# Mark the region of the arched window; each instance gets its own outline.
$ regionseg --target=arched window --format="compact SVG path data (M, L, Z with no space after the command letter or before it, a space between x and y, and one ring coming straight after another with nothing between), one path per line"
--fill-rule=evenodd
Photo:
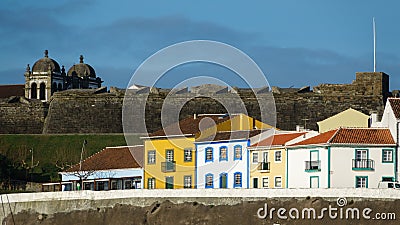
M212 162L213 160L213 148L211 147L207 147L205 150L205 162Z
M41 83L40 86L40 92L39 94L40 100L45 100L46 98L45 93L46 93L45 91L46 87L45 83Z
M210 174L206 174L205 177L205 188L213 188L213 174L209 173Z
M52 94L57 91L57 83L55 82L53 82L51 89L52 90Z
M235 145L234 148L234 160L242 160L242 146L240 145Z
M228 150L227 146L221 146L219 150L220 150L220 155L219 160L222 161L227 161L228 159L227 154L228 156Z
M37 99L37 85L36 83L32 83L31 86L31 99Z
M220 188L227 188L227 182L228 184L227 178L227 176L228 178L227 173L221 173L220 176Z
M238 172L234 173L234 185L235 189L237 187L242 187L242 174L241 172Z
M60 82L58 85L58 91L62 91L63 90L62 85Z

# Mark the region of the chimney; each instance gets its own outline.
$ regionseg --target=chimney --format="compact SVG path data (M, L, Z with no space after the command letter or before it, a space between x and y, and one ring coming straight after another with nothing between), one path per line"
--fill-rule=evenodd
M375 127L377 125L378 119L378 114L376 112L372 112L370 116L370 127Z
M193 117L195 119L197 119L197 114L194 114Z

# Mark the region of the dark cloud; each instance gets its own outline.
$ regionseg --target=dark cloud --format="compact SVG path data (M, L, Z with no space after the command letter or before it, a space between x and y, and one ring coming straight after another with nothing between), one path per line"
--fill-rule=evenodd
M78 62L79 54L85 55L85 62L91 64L105 81L105 85L125 87L135 69L148 57L160 49L172 44L188 40L203 39L220 41L237 47L252 57L265 73L271 85L286 86L293 86L316 85L320 83L349 83L354 79L356 71L371 70L371 55L352 57L324 49L290 48L272 47L260 33L244 32L236 30L210 22L201 22L192 20L180 15L176 15L154 18L146 18L134 17L122 19L101 25L89 26L84 23L72 25L68 18L84 13L94 13L89 10L95 3L91 1L69 1L50 7L29 8L29 13L16 13L16 11L0 9L0 34L3 40L0 44L2 51L0 59L4 64L0 74L0 83L24 83L23 73L27 63L31 64L41 57L44 49L49 49L51 57L67 68ZM400 80L393 76L400 73L399 57L393 54L379 53L378 69L393 75L391 81L393 89L400 85ZM205 68L203 72L201 67L192 67L192 70L176 70L176 76L163 81L162 86L172 85L178 81L177 77L186 77L189 72L208 74L213 72L213 67ZM217 73L226 74L216 69ZM236 79L237 84L241 83Z

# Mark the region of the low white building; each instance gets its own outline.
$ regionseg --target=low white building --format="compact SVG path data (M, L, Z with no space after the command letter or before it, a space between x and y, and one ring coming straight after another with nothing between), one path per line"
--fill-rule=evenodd
M143 161L143 153L144 147L142 145L138 146L108 147L82 161L81 166L79 163L60 173L62 178L62 191L75 190L111 190L134 189L139 189L143 188L143 169L142 165Z
M396 173L396 146L389 129L379 128L341 128L329 131L316 136L294 144L287 147L287 188L377 188L380 181L385 180L397 180Z
M196 188L249 188L249 155L247 148L250 144L250 138L260 134L262 130L253 130L251 131L236 131L218 132L212 137L196 140L195 144L196 148Z

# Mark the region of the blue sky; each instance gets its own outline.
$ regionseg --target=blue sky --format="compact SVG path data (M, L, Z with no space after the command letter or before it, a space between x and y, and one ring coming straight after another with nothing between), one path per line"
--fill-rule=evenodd
M0 47L1 51L0 84L23 83L26 64L32 64L42 56L45 49L49 49L49 56L68 69L75 63L79 63L79 55L83 53L86 62L94 67L98 75L104 79L106 86L126 87L134 71L147 58L159 50L170 45L184 41L202 39L224 42L241 50L247 54L259 65L271 85L281 87L315 85L322 83L350 83L355 77L355 71L373 71L373 50L372 17L375 17L377 25L377 70L390 74L391 89L400 89L400 31L398 27L400 2L395 0L377 1L368 0L338 1L305 0L257 1L147 1L96 1L88 0L30 1L2 0L0 4ZM234 76L230 78L231 72L218 66L201 63L181 66L168 72L157 85L167 88L192 76L207 75L225 79L233 86L243 86L242 82Z

